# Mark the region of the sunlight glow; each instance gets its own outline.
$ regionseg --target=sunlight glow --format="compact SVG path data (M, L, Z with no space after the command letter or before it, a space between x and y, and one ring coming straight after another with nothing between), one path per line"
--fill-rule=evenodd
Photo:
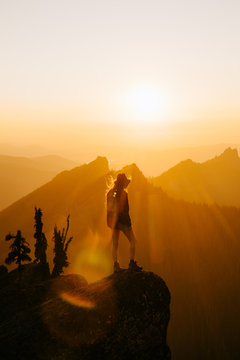
M111 257L107 256L103 251L97 250L82 251L77 254L72 265L74 272L82 275L90 283L94 282L110 274L112 270L112 266Z
M153 118L159 117L159 116L163 115L166 105L166 96L158 89L152 86L142 85L130 90L125 97L125 103L127 108L131 111L133 115L135 115L138 121L151 122Z

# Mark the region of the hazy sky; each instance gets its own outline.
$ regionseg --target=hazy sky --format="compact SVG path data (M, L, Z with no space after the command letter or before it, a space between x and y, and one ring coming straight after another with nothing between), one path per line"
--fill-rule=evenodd
M163 1L159 0L83 0L0 0L0 142L22 143L38 143L50 148L65 149L98 149L114 146L128 146L162 148L228 142L239 143L240 129L240 4L239 0L204 0L200 1L188 0Z

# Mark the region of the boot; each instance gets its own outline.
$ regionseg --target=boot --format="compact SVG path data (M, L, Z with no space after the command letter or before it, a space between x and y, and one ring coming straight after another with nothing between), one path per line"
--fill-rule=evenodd
M137 261L135 261L131 259L129 265L129 270L132 271L142 271L142 267L138 266L136 262Z
M122 269L121 269L119 264L116 260L114 263L114 273L120 272Z

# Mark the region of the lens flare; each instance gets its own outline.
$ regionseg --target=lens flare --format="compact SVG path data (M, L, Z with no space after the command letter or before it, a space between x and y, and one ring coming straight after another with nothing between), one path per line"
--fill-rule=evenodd
M83 297L79 296L79 295L77 296L67 292L61 292L60 294L60 298L64 301L76 306L89 309L95 308L96 304L92 301Z
M77 253L72 264L73 272L80 274L86 278L89 283L94 282L110 274L112 270L112 266L111 257L102 251L98 250L88 250Z

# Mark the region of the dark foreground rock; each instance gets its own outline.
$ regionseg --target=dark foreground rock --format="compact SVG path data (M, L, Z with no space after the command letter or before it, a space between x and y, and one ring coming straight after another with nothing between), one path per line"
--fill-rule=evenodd
M85 279L76 275L63 276L56 279L37 283L31 285L12 281L0 289L0 314L1 318L0 335L0 347L1 359L6 360L10 359L73 360L77 359L88 360L92 359L121 360L135 359L142 360L165 360L170 359L170 351L166 342L167 328L169 320L169 314L170 294L166 285L160 277L150 272L130 272L126 270L103 279L95 283L88 285Z

